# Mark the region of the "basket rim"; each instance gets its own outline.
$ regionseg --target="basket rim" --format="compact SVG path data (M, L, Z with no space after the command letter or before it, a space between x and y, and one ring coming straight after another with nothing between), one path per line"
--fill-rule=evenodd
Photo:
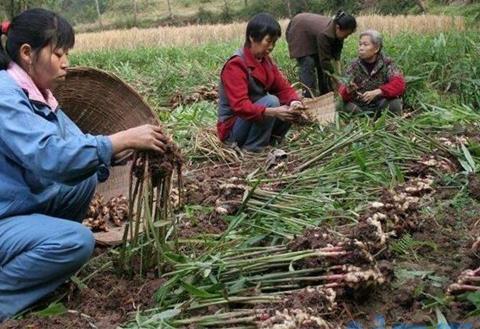
M161 125L161 121L156 113L152 108L146 101L142 95L135 90L129 83L125 81L116 74L110 71L108 71L94 67L84 66L76 66L74 67L69 67L67 70L67 76L65 81L67 81L69 74L79 75L83 73L88 74L89 77L92 77L92 73L112 80L118 83L126 88L131 94L137 98L140 103L142 103L149 113L154 121L153 123Z

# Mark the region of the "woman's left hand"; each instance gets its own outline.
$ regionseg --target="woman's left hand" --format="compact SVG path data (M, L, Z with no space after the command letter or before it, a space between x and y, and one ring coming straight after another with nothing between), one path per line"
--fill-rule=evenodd
M370 103L377 97L382 95L382 91L379 89L375 89L375 90L364 92L364 93L360 95L361 100L369 104Z

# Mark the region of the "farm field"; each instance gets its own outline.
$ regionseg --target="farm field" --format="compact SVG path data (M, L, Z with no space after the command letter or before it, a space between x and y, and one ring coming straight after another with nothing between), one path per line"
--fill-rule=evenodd
M230 24L190 25L183 27L163 27L144 29L116 30L78 34L75 52L93 51L107 49L135 49L141 47L161 47L194 46L202 45L206 43L217 43L233 41L240 42L243 38L246 23L232 23ZM458 16L430 15L417 16L411 15L394 17L392 16L367 15L358 17L359 29L373 28L388 34L396 34L404 32L427 33L437 33L455 30L464 30L466 25L464 17ZM280 20L284 32L287 28L288 19Z
M446 292L464 270L480 267L480 251L470 248L480 236L480 64L480 37L477 30L468 29L461 18L428 17L364 17L361 26L373 25L385 34L385 51L402 69L407 78L406 113L401 116L383 116L377 121L362 117L338 116L334 124L326 127L312 126L294 127L281 147L287 154L286 160L267 166L267 152L256 155L238 153L221 145L215 137L216 107L214 94L220 69L226 59L242 44L243 24L207 27L199 34L199 28L167 28L156 37L157 30L79 34L77 49L72 52L71 66L90 66L113 72L136 88L154 109L183 153L184 205L174 211L177 248L171 242L165 245L162 275L155 271L129 276L119 274L115 266L119 256L118 249L97 248L91 261L67 284L54 295L25 314L0 326L6 328L344 328L391 327L407 323L417 323L426 328L480 328L480 290L453 296ZM295 63L289 59L286 44L282 38L272 55L292 83L296 81ZM347 40L342 56L343 66L355 57L357 38L355 34ZM415 32L406 27L416 25Z

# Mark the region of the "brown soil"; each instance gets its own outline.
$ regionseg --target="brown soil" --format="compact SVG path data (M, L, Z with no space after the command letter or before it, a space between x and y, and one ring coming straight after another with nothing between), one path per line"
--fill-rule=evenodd
M185 204L193 204L205 206L215 206L217 200L222 196L221 185L230 182L242 184L245 183L245 176L249 173L249 169L241 166L230 166L226 164L221 165L205 166L186 172L184 178Z
M446 153L439 152L431 155L425 155L418 161L413 161L409 163L408 167L407 176L412 177L419 177L423 178L434 175L438 172L449 173L453 173L457 172L460 165L457 159Z
M330 309L334 306L326 297L324 292L313 289L304 289L288 297L281 303L277 305L277 309L281 310L286 308L289 309L304 309L313 310L314 314L320 314L325 313L326 310Z
M178 229L179 236L183 238L190 238L202 235L203 234L220 234L224 232L228 227L228 223L224 220L222 216L213 212L206 215L200 215L199 217L192 219L186 219L180 222Z
M329 245L334 245L338 243L338 239L335 239L331 232L327 228L323 227L318 228L310 229L306 231L300 236L297 237L288 244L288 248L293 251L297 251L311 249L317 249L326 247Z
M218 86L214 85L204 85L206 86L201 86L197 88L194 92L188 95L182 94L181 92L177 91L170 97L169 104L171 108L175 108L181 105L186 105L203 101L207 101L216 102L218 99Z
M480 200L480 180L478 176L474 173L469 173L468 178L468 190L470 194L474 199L479 200Z
M383 315L389 325L395 322L428 324L431 318L435 318L434 308L424 309L424 305L433 302L431 296L435 296L441 300L449 284L453 283L461 272L468 268L474 269L480 266L480 251L471 251L472 244L480 235L480 221L478 217L480 210L480 203L471 200L465 204L456 205L452 198L459 193L458 189L433 184L434 187L423 190L407 189L407 184L390 191L384 190L378 201L386 205L379 210L386 214L388 218L396 218L396 223L389 228L397 231L397 238L408 232L415 241L432 243L436 248L426 245L421 245L413 250L411 254L401 256L393 254L388 250L376 254L376 260L385 259L378 264L385 276L388 271L394 277L391 283L367 290L364 295L358 291L348 299L348 293L337 300L338 304L344 304L344 308L326 317L330 322L344 325L350 321L355 320L370 328L374 315L378 314ZM301 236L292 241L289 246L294 250L324 247L328 244L336 244L326 234L326 229L321 228L307 231ZM361 224L368 217L372 217L379 209L368 209L359 219L359 225L342 233L350 232L352 237L375 244L377 237L371 226ZM472 310L470 306L457 300L444 307L440 306L442 311L450 321L475 321L473 328L480 327L479 319L465 319L466 314ZM394 197L403 193L411 197L419 197L423 202L413 202L403 210L396 207ZM414 271L431 271L427 277L415 276L405 279L394 276L399 270ZM469 175L469 192L473 197L472 191L479 185L477 176ZM425 202L436 212L424 213ZM426 177L431 174L422 170L420 176ZM389 225L382 223L387 229ZM397 241L393 237L391 242ZM449 166L442 169L448 170Z
M391 285L384 285L370 289L364 293L358 292L354 295L346 295L339 300L336 312L325 315L325 298L316 291L302 291L285 299L281 306L285 308L305 308L317 310L328 322L343 325L353 320L367 327L372 323L373 316L377 314L385 316L387 322L417 323L428 324L431 318L435 318L434 309L422 309L426 297L419 291L435 296L441 296L448 284L453 282L460 272L467 268L474 268L480 265L480 258L472 257L468 251L472 241L469 231L480 232L475 214L480 212L480 205L471 206L465 213L472 215L460 217L457 211L448 207L442 216L425 222L421 230L413 233L414 240L435 241L438 250L416 250L419 255L418 260L412 259L406 260L398 259L394 265L395 270L404 269L423 271L433 271L432 275L445 278L440 287L435 287L428 278L415 277L402 282L396 277ZM69 293L62 301L66 307L75 312L49 318L40 318L30 315L21 320L12 320L0 325L0 329L41 328L57 329L64 328L89 328L91 323L98 327L108 329L113 328L134 317L129 312L154 306L153 292L161 286L162 281L151 276L144 279L136 278L132 280L118 277L111 270L96 274L88 284L88 288L82 290L72 289L73 285L63 287L60 291ZM452 321L467 321L463 319L470 309L465 304L457 303L441 311ZM48 301L42 304L47 306Z
M24 328L39 329L92 328L90 324L103 329L112 329L133 318L137 310L143 310L155 306L154 294L164 281L149 274L144 278L136 277L132 278L120 277L111 269L98 273L80 289L72 283L65 285L58 289L54 296L48 297L37 305L38 309L45 307L59 296L66 294L62 301L69 313L48 318L41 318L31 314L20 320L10 320L0 325L0 329L17 329ZM108 261L108 255L104 253L89 264L80 277L85 276L98 269L101 264ZM96 253L105 252L97 248Z
M85 317L78 313L67 313L67 314L60 316L52 318L42 318L29 316L26 320L10 320L7 322L0 325L0 328L5 329L43 329L47 328L58 329L70 329L87 328L91 328L89 322L89 318Z
M460 190L451 187L435 186L435 190L414 192L410 195L420 197L427 195L430 199L427 206L413 203L402 212L394 207L384 207L389 218L398 218L398 222L392 227L399 232L397 238L408 232L415 241L432 241L437 248L419 246L406 255L395 255L387 250L375 255L383 273L395 274L390 284L384 284L351 294L347 291L337 302L336 312L325 312L327 304L323 295L311 290L305 290L286 298L279 308L306 308L315 310L329 322L340 326L354 320L368 328L372 323L373 315L382 314L389 325L395 322L428 324L435 316L434 308L422 308L432 300L428 296L442 297L448 285L454 282L463 269L480 267L480 255L471 252L470 248L475 239L480 236L480 204L473 199L461 205L455 204L453 198ZM33 328L90 328L90 323L99 328L114 328L132 318L136 311L155 306L154 293L163 284L162 280L150 275L145 278L120 278L111 269L98 273L87 283L87 287L80 290L71 284L58 290L68 295L61 302L72 312L50 318L39 318L30 314L20 320L11 320L1 325L1 329ZM186 204L213 208L210 212L194 214L194 218L185 218L180 225L180 236L189 238L204 234L220 234L228 227L223 215L213 212L218 200L224 198L221 185L226 183L243 184L242 178L253 169L239 166L214 165L201 167L185 173ZM289 250L301 250L325 247L339 240L323 227L307 231L289 244ZM458 301L441 310L450 321L466 321L465 316L471 309L465 304ZM362 236L364 241L377 239L375 234L359 225L356 230L349 229L341 233ZM398 187L392 191L383 191L378 200L386 205L394 203L393 194L405 192L404 188ZM416 271L432 271L429 276L413 276L404 280L398 276L399 270ZM92 262L84 273L90 273L108 261L108 257L100 262ZM478 177L469 175L469 192L478 184ZM422 177L429 176L431 172L422 169L415 173ZM376 210L366 210L365 215L372 216ZM41 303L39 307L48 305L51 298ZM479 319L473 327L480 328ZM313 324L307 328L318 328Z
M143 178L146 162L148 158L148 173L152 178L152 185L157 186L160 181L165 178L169 179L174 171L181 173L181 169L183 164L183 157L177 145L173 143L167 143L165 152L159 155L159 153L151 151L134 153L132 171L133 176L139 179Z
M324 329L316 323L312 321L306 321L300 325L299 329Z
M203 166L187 171L184 175L184 197L183 204L187 206L192 205L200 206L204 208L193 212L189 217L185 217L181 219L178 232L180 237L189 238L205 234L221 234L227 229L228 225L224 216L236 213L240 207L244 192L244 187L246 183L245 178L252 170L252 164L238 164L234 165L222 164L215 165L203 164Z
M462 271L469 268L473 269L480 266L480 256L471 252L470 248L475 237L480 236L480 229L478 221L478 213L480 213L480 204L472 202L459 209L455 209L447 200L437 199L439 209L433 218L420 217L421 225L414 231L410 231L414 240L423 242L430 241L435 244L436 249L421 247L415 250L415 256L409 255L401 257L395 256L395 274L400 269L412 271L432 271L431 277L416 276L405 280L395 277L391 285L380 286L371 292L366 299L346 304L353 318L366 325L371 324L373 315L378 314L384 315L388 324L395 322L428 324L431 318L435 319L435 307L424 309L423 306L433 301L428 295L442 299L449 284L453 283ZM440 306L443 314L451 321L474 323L472 328L480 328L480 319L465 319L466 315L472 309L467 304L455 300L446 307Z

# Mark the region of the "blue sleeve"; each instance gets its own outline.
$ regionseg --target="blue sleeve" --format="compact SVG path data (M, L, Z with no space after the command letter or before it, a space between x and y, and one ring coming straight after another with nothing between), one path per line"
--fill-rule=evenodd
M95 174L100 167L110 166L112 154L112 144L109 138L105 136L95 136L84 134L73 135L69 134L62 134L58 126L52 122L35 113L30 103L21 90L15 89L4 93L0 99L0 137L10 154L13 160L23 167L43 177L62 183L67 183L80 180Z

